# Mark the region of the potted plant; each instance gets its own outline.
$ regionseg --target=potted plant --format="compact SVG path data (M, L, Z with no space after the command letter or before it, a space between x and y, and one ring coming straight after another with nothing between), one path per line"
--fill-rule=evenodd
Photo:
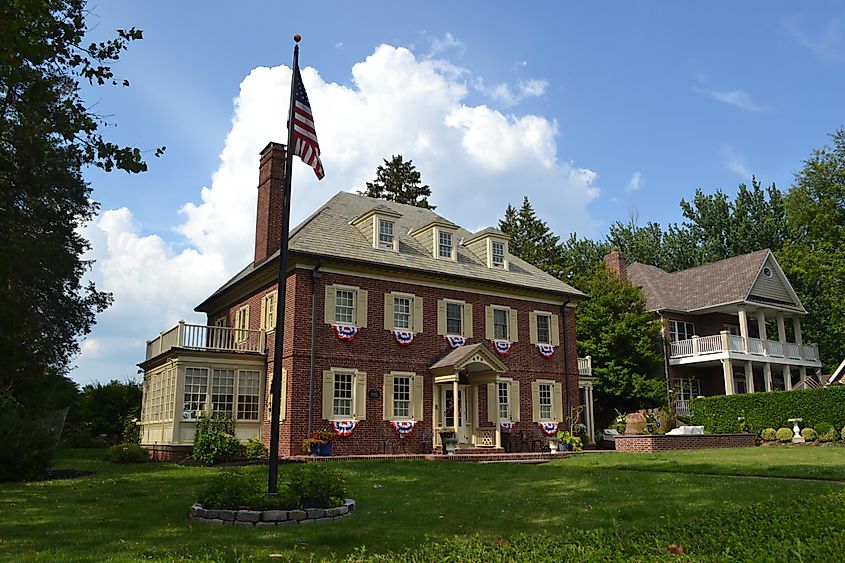
M302 441L302 449L304 453L309 453L313 455L326 456L331 455L331 445L334 438L334 433L326 430L316 429L309 434L307 438Z
M441 431L439 434L441 442L447 454L452 455L455 451L457 447L458 441L456 434L456 432L449 430L445 431Z
M557 438L564 451L581 451L583 446L581 438L572 434L571 432L562 430L557 432Z

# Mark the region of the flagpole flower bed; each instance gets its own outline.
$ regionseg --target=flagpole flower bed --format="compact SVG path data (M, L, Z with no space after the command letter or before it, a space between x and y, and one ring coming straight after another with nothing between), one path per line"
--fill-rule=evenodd
M337 507L284 510L272 509L261 510L243 509L236 510L216 509L207 509L197 502L190 507L190 517L192 521L221 525L263 526L305 525L314 523L334 521L352 515L357 505L353 499L345 499L343 505Z

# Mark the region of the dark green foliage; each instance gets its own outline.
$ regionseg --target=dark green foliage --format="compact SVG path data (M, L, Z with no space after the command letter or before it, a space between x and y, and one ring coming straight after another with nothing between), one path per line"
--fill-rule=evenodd
M139 419L142 392L140 383L129 380L122 382L113 380L106 384L97 382L83 386L80 402L83 423L93 436L98 437L105 434L107 440L114 443L120 440L131 441L132 436L126 437L127 425L133 419Z
M817 425L815 429L816 433L817 433L819 442L824 442L826 443L836 441L838 437L838 433L834 427L828 424L822 423Z
M307 508L325 508L340 505L348 495L346 481L340 471L327 463L309 463L295 469L289 473L287 487L291 495L298 499L300 506Z
M384 164L377 167L376 178L373 182L367 182L365 191L360 193L369 197L377 198L434 210L435 206L430 205L427 198L431 196L430 186L422 184L420 172L416 170L412 160L404 161L403 155L393 155L391 161L384 159Z
M62 446L70 448L81 448L85 449L100 448L106 448L110 446L106 441L92 436L90 432L84 431L82 432L78 432L68 435L64 435L62 439Z
M576 329L579 355L590 355L594 366L593 373L596 378L595 388L598 396L609 408L627 412L636 409L658 407L666 401L666 381L662 369L660 325L655 316L645 311L645 300L639 290L602 266L589 280L584 289L591 295L591 299L579 305Z
M231 413L223 412L217 412L208 417L200 416L197 421L192 454L193 458L205 464L210 465L231 460L242 453L243 447L239 440L234 436L234 420Z
M560 238L553 235L546 222L538 218L526 195L518 212L511 204L507 207L504 219L499 221L499 229L509 237L509 252L531 264L557 277L562 277L561 263L558 243Z
M779 442L790 442L794 436L793 432L790 428L780 427L776 433L776 437Z
M254 438L249 438L244 445L244 454L249 458L266 458L268 455L268 449L262 440Z
M34 480L44 477L52 464L57 446L57 436L51 429L43 414L35 413L26 410L7 394L0 390L0 481Z
M703 425L708 433L735 432L737 416L745 416L752 428L781 427L791 418L803 418L802 424L806 427L813 427L822 422L831 422L837 428L845 424L845 386L833 386L827 388L761 393L695 398L691 401L692 417L692 424Z
M828 374L834 370L845 353L845 282L845 128L841 128L832 135L833 146L815 150L796 176L795 183L784 201L789 227L789 237L782 253L777 255L781 264L809 314L801 323L805 341L818 343L823 368Z
M149 454L148 450L135 443L124 443L112 446L108 451L108 460L114 463L144 463L149 461Z
M818 437L817 432L812 428L805 428L801 430L801 436L805 441L810 442L815 441Z
M764 441L773 441L777 439L776 432L774 428L769 427L762 430L761 435L761 439Z
M819 435L824 434L830 431L832 427L832 425L826 422L818 422L814 427L815 430Z

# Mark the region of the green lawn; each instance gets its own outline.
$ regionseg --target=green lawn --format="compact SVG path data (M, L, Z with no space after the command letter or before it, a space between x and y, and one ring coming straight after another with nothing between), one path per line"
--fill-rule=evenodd
M233 560L265 560L272 554L293 560L339 556L385 553L419 549L440 541L450 550L467 535L485 559L526 542L568 541L578 550L597 548L623 561L636 552L640 560L658 559L671 542L685 543L705 555L722 548L725 520L761 527L762 533L747 528L749 546L758 549L765 544L769 527L780 528L796 511L808 520L845 519L845 489L838 480L845 479L845 448L752 448L663 454L602 454L575 456L539 466L406 461L339 462L359 507L354 517L330 524L275 529L220 527L189 523L186 513L195 492L218 470L163 464L117 466L98 460L103 451L70 450L62 453L56 467L96 471L93 477L0 486L0 560L38 561ZM811 480L726 477L722 475L752 475L819 479ZM421 560L443 557L432 553L416 555ZM799 549L815 549L809 537ZM387 557L412 560L412 553ZM247 471L265 473L266 467L250 467ZM551 560L564 560L570 555L556 554ZM513 554L503 553L500 560L513 559ZM780 543L791 541L787 532Z

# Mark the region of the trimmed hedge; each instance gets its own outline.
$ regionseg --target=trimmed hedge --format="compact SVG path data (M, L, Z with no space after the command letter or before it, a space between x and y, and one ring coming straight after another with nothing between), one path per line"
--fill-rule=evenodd
M743 416L754 433L768 427L778 428L787 425L790 418L803 418L802 427L812 427L822 422L832 423L835 428L842 428L845 424L845 384L825 388L790 391L783 391L698 398L691 399L691 425L704 425L706 433L727 433L736 432L738 417Z

